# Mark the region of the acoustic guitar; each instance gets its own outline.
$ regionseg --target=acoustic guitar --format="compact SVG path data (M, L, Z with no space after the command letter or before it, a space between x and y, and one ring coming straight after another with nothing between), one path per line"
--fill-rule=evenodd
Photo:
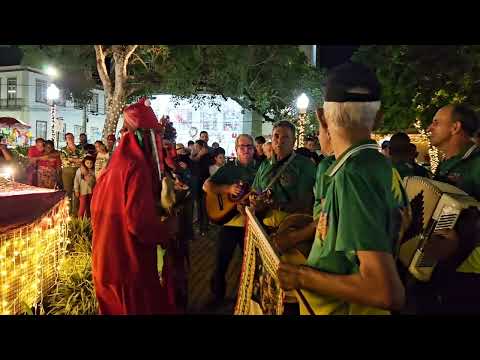
M267 205L271 205L272 201L272 194L270 190L265 191L260 194L256 194L255 192L248 183L240 182L239 183L243 188L238 196L233 196L229 194L217 194L208 192L205 194L206 212L211 221L217 224L222 225L230 221L235 216L238 214L237 205L241 204L248 205L249 196L254 194L257 199L262 199Z

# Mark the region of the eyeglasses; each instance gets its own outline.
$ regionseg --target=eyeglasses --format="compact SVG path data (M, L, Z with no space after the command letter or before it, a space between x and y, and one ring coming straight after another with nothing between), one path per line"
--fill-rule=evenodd
M254 146L252 145L239 145L236 147L242 150L247 150L247 151L255 149L254 148Z

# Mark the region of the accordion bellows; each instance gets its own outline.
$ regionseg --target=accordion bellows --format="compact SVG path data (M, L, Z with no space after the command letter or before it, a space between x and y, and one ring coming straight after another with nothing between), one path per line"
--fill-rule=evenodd
M411 205L413 222L411 227L404 238L408 239L401 245L399 258L403 265L408 268L410 273L417 279L421 281L428 281L436 264L424 258L423 247L430 239L436 231L444 229L452 229L455 225L461 212L465 209L472 206L480 207L480 203L463 191L456 187L446 183L436 181L421 177L404 177L404 185Z

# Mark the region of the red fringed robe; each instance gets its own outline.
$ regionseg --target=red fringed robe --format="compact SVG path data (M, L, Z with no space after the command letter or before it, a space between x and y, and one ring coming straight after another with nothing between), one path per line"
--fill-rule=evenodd
M160 243L164 249L168 244L166 225L161 224L155 210L152 177L152 163L138 144L133 133L126 133L113 155L107 168L95 186L91 206L93 233L93 278L100 310L100 314L116 315L125 314L171 314L176 312L173 294L174 292L169 261L166 261L164 267L163 286L161 286L157 270L156 245Z

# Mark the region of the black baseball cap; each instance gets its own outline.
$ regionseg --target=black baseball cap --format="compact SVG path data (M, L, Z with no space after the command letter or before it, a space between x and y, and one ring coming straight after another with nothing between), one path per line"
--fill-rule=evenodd
M365 66L358 63L348 62L334 68L328 73L326 87L325 102L371 102L380 100L380 84L374 72Z

